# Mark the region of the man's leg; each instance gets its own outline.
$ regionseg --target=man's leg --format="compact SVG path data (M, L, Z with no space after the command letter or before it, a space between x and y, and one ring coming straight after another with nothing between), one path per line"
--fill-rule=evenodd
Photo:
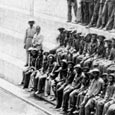
M63 102L62 107L63 111L67 112L68 106L69 95L72 91L71 88L69 89L65 91L64 90L63 97Z
M93 15L90 22L88 27L90 27L94 25L92 24L96 24L98 17L100 4L98 1L95 5Z
M106 115L115 115L115 104L112 104L107 111Z
M84 6L83 10L84 14L84 25L87 25L89 21L89 3L88 2L84 2Z
M75 21L77 21L77 2L78 1L74 0L74 3L73 8L75 17Z
M31 73L26 73L25 76L24 83L24 87L22 88L28 88L29 83L30 79L30 77Z
M104 4L102 3L100 3L100 5L98 17L96 25L97 29L98 28L102 25L102 12Z
M84 97L83 101L80 106L79 115L85 115L85 106L89 99L86 97Z
M104 104L103 112L102 115L105 115L107 111L110 106L111 105L115 102L113 101L114 100L110 101Z
M91 100L90 98L85 106L85 115L91 115L91 111L94 107L95 103L95 99L93 97Z
M108 10L107 11L108 7L108 4L104 4L102 12L102 24L100 28L101 29L105 27L106 22L106 18Z
M99 100L96 104L96 115L102 115L104 105L104 101L102 99L101 101Z
M93 15L94 7L94 3L92 2L90 2L88 6L90 6L88 8L89 12L89 16L87 22L89 25L89 21L90 22Z
M59 89L57 89L56 94L56 99L57 103L56 108L60 108L62 104L63 92L63 88Z
M114 15L115 9L113 9L112 13L106 25L105 29L107 29L107 30L111 28L110 26L113 25L114 21Z
M67 21L70 22L72 21L72 2L69 0L67 0L68 12L68 17Z
M70 100L70 105L71 111L74 111L75 110L76 100L77 102L77 97L76 96L78 95L79 91L77 88L76 90L72 91L69 96Z

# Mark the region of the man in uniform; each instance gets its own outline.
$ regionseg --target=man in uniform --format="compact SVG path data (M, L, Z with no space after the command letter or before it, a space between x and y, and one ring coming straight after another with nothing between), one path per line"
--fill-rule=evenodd
M36 28L34 26L35 21L32 19L31 18L28 22L28 23L30 27L26 29L26 32L24 42L24 47L26 50L26 57L27 57L26 61L26 65L24 66L28 66L29 56L28 50L32 45L32 40L36 31Z
M75 0L67 0L68 12L68 17L67 22L71 22L72 20L72 6L74 10L75 18L77 15L77 1Z

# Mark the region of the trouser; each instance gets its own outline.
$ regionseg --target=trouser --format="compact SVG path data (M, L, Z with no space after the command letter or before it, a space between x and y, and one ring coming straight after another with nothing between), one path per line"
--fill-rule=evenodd
M57 104L56 105L59 109L61 107L62 103L63 93L64 87L61 87L61 84L57 84L56 89L57 89L56 92L56 98Z
M77 9L76 20L77 22L81 22L82 17L81 8L81 0L80 3L77 3ZM78 1L77 0L77 2L78 2Z
M106 25L107 30L108 29L113 29L111 28L115 29L115 8L114 8L108 21ZM112 27L112 25L113 25L113 26Z
M108 21L108 19L111 15L114 5L110 2L109 2L105 4L104 5L102 12L102 17L101 15L102 19L102 26L105 26Z
M77 98L78 92L79 94L79 89L76 89L72 91L69 96L71 97L69 97L70 99L70 108L74 110L76 105Z
M39 78L37 88L39 92L43 92L44 91L45 83L47 75L46 74L39 76Z
M81 92L80 92L77 97L76 106L79 110L79 108L80 106L83 101L85 94L84 94Z
M102 25L102 14L104 3L100 3L99 11L98 18L96 26L99 27Z
M35 89L34 88L34 80L37 73L37 71L33 71L31 75L30 74L30 79L29 88Z
M114 104L110 106L106 114L107 115L115 115L115 104Z
M97 102L96 107L96 115L105 115L107 111L111 104L113 104L113 101L111 101L105 102L104 100L100 100L102 101Z
M73 87L70 85L69 85L65 87L63 93L63 100L62 107L64 111L67 111L68 107L69 96L72 91L73 91Z
M82 19L82 23L84 23L88 24L90 21L93 14L94 4L95 3L89 2L82 2L81 5Z
M24 72L23 70L22 75L23 76L21 84L24 84L25 76L25 70Z
M76 0L71 1L73 0L67 0L68 12L68 21L71 21L72 19L72 6L74 11L75 16L76 18L77 14L77 4Z
M89 99L86 97L85 97L80 107L80 110L79 115L91 115L91 109L92 111L95 105L95 98L91 98Z
M100 4L98 0L94 6L94 11L90 22L91 26L92 24L96 24L97 22L99 11Z
M29 73L25 73L24 86L24 88L28 88L30 79L31 72L27 72Z

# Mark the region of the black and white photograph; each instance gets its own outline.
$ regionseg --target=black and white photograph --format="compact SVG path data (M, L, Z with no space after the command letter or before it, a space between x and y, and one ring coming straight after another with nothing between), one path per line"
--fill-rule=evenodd
M0 0L0 115L115 115L115 0Z

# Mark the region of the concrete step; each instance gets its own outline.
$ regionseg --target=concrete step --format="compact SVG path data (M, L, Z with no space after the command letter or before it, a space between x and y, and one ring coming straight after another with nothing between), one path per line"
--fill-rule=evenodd
M60 113L52 108L55 107L53 105L43 101L39 99L34 98L33 93L32 91L31 93L26 90L25 90L18 86L12 84L5 80L0 78L0 88L4 89L5 90L15 96L27 103L33 106L33 107L37 107L36 108L41 110L48 114L49 115L60 115Z
M40 98L45 101L55 106L56 106L56 100L52 101L50 100L50 96L46 96L48 97L44 96L44 93L40 93L42 94L35 94L33 95L37 98Z

